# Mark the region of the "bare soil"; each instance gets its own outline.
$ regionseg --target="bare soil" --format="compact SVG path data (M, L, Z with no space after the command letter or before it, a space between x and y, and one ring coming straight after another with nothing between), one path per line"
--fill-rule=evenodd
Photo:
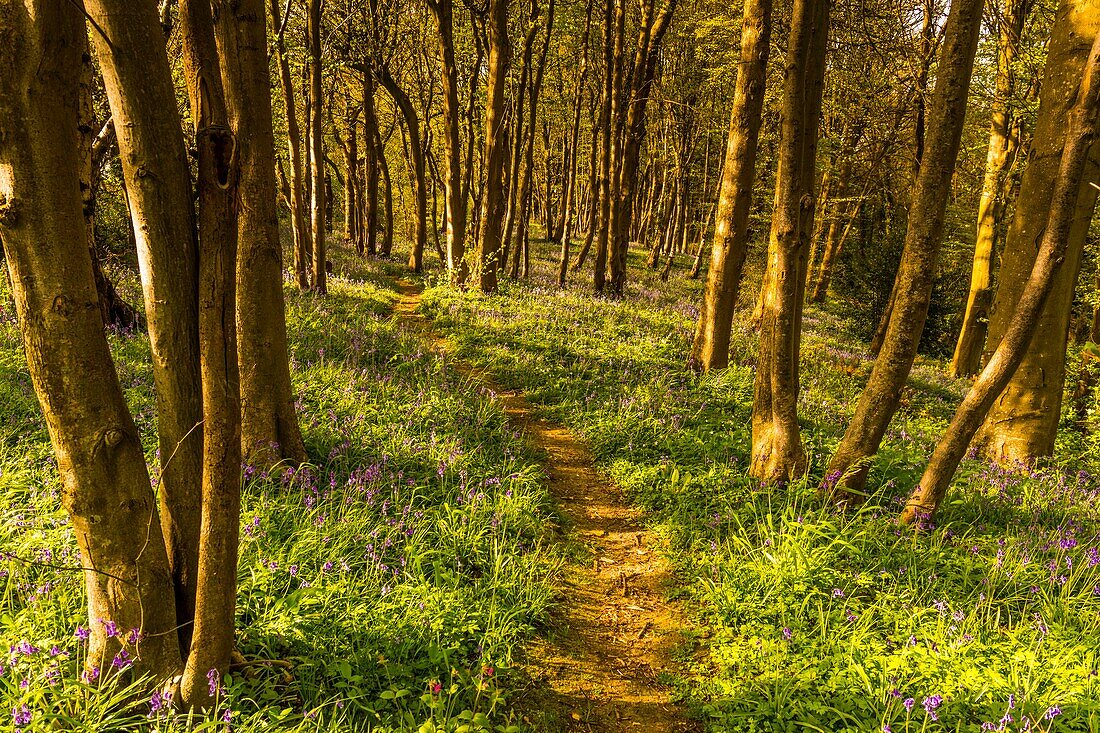
M487 372L459 362L455 366L469 378L493 390L511 422L522 431L531 445L544 455L550 491L568 525L564 541L570 544L560 592L561 597L546 634L529 645L522 672L527 686L516 693L513 701L528 724L543 731L687 733L701 728L670 700L670 689L658 679L661 672L673 670L672 653L682 642L687 620L677 604L666 599L673 576L660 551L660 541L641 521L640 513L626 502L620 489L598 472L586 446L566 428L539 418L521 392L500 388ZM397 282L402 296L393 313L440 351L453 353L453 348L418 311L420 287L403 280Z

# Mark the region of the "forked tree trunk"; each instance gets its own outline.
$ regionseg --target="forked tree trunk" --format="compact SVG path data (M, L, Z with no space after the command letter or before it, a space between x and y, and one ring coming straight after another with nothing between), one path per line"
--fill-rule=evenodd
M611 291L615 296L622 296L625 287L630 224L633 213L639 160L645 135L645 115L650 92L656 72L656 66L662 40L670 25L678 0L665 0L665 5L658 13L654 7L654 0L646 0L632 69L624 128L621 161L617 168L616 202L614 208L609 254Z
M216 30L230 125L236 135L240 160L237 275L237 339L242 410L241 442L244 460L263 469L283 460L298 464L307 458L296 413L290 372L282 275L282 254L276 205L275 149L263 0L241 0L220 6Z
M509 48L508 39L508 0L489 0L489 69L486 99L484 170L485 186L482 204L481 229L473 275L477 276L480 292L491 293L497 289L497 275L505 202L503 182L504 151L502 137L504 117L504 104L507 81Z
M997 233L1006 207L1009 168L1019 144L1013 125L1014 113L1010 105L1015 85L1015 65L1024 24L1030 9L1030 0L1005 0L998 4L998 44L997 65L987 157L982 189L978 210L977 231L968 298L962 325L952 360L951 371L957 377L974 375L979 371L993 293L992 282Z
M743 11L740 64L737 76L730 128L715 217L715 231L706 282L704 300L696 330L691 355L693 361L706 370L725 368L728 364L730 335L748 244L747 230L752 197L757 149L765 87L771 28L772 0L747 0Z
M310 288L310 273L309 260L312 247L310 239L306 199L304 193L303 179L305 174L297 109L295 102L294 86L283 38L285 27L279 0L270 0L269 5L272 25L275 30L275 53L282 93L287 130L290 176L288 182L293 244L295 276L299 289L305 290Z
M122 165L138 249L149 329L156 394L161 471L159 496L163 529L175 581L182 640L186 644L194 611L200 525L203 435L201 381L199 363L197 259L191 185L182 130L169 63L155 7L150 3L135 4L127 0L86 0L85 8L100 30L92 34L116 128Z
M383 196L383 237L379 252L381 256L389 257L392 251L394 236L393 191L392 181L385 149L385 144L380 131L376 126L375 143L376 155L382 182Z
M234 644L236 583L241 470L240 401L235 325L235 284L238 235L237 220L239 162L236 139L229 126L210 4L205 0L179 0L185 78L194 126L198 178L199 296L198 322L200 341L204 435L202 479L202 515L194 626L180 687L182 702L189 708L208 708L212 698L207 677L210 670L226 674ZM219 22L229 23L225 12Z
M307 37L310 91L307 112L310 118L309 129L311 196L312 284L312 289L321 294L327 293L326 212L326 192L323 141L323 116L322 51L320 33L322 0L309 0L307 14Z
M1042 323L1042 314L1047 300L1055 288L1058 272L1069 264L1067 254L1072 244L1071 231L1078 219L1080 201L1094 143L1097 137L1100 102L1100 33L1096 33L1086 62L1079 90L1069 98L1076 99L1067 118L1061 120L1067 131L1058 142L1063 144L1042 239L1032 269L1011 317L1009 325L991 358L966 396L937 446L917 488L912 493L901 516L902 523L913 523L933 514L945 496L958 465L968 449L972 438L995 401L1023 360ZM1064 57L1049 56L1048 64L1063 62Z
M762 309L760 345L754 390L752 422L752 459L750 470L753 476L766 481L784 481L805 475L807 464L797 419L797 402L799 390L799 359L806 262L813 225L816 153L830 8L828 0L795 0L787 55L782 108L783 114L776 191Z
M848 429L829 464L827 484L841 500L858 500L863 490L870 463L897 408L915 357L927 315L941 243L945 213L959 148L981 22L984 0L955 0L948 16L939 64L938 76L930 105L928 138L909 215L905 244L893 292L889 318L881 348Z
M84 18L73 4L37 0L0 5L0 148L0 235L20 323L29 372L45 417L63 487L62 502L73 524L87 593L90 632L85 668L110 673L113 659L123 650L134 660L133 674L151 673L155 684L177 674L181 662L176 626L172 578L140 437L125 401L104 332L90 262L79 187L77 145L78 87L82 53L86 47ZM105 623L115 623L123 632L108 637Z
M996 294L990 316L985 353L992 354L1008 329L1036 255L1035 242L1040 240L1050 206L1066 122L1093 38L1100 26L1100 4L1092 0L1063 0L1059 5L1049 43L1034 136L1013 219L1006 238ZM1100 144L1096 144L1089 158L1062 266L1041 315L1039 325L1025 357L989 413L977 437L988 456L1009 466L1052 454L1065 388L1065 358L1072 302L1086 238L1098 192L1090 183L1097 180Z

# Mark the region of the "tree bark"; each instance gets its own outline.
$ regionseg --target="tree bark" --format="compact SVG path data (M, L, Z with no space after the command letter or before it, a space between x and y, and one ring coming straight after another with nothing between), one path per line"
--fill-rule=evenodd
M997 230L1005 212L1009 170L1019 142L1013 131L1014 113L1010 105L1015 85L1015 62L1018 54L1022 31L1030 8L1030 0L1003 0L997 17L999 26L997 64L988 149L982 189L978 210L977 231L968 298L962 325L952 360L951 371L955 377L971 376L979 371L993 293L992 288L994 253L997 243Z
M509 51L508 38L508 0L489 0L489 73L486 101L484 164L485 188L482 201L481 230L474 274L477 278L482 293L493 293L497 286L498 257L501 246L501 229L504 212L503 170L504 158L502 131Z
M469 274L469 268L465 260L465 249L467 202L463 185L462 150L460 131L461 112L459 104L458 73L455 58L453 31L453 0L429 0L428 4L435 18L439 39L439 57L442 74L444 122L444 143L447 162L445 179L446 209L447 264L452 284L459 286L464 284Z
M307 40L309 67L309 85L310 91L308 103L311 187L311 195L312 283L312 289L321 294L327 293L326 212L326 193L323 140L323 122L322 51L320 35L323 0L309 0L307 14Z
M201 379L199 364L197 257L190 176L169 63L155 8L149 3L133 3L126 0L86 0L85 8L100 30L90 34L98 55L115 126L137 244L153 360L161 470L159 493L163 532L173 571L182 639L185 644L194 610L201 511L202 448L203 444Z
M305 172L301 147L301 137L292 76L283 39L284 29L279 0L270 0L270 11L272 27L276 29L275 42L275 53L284 105L284 114L287 126L288 152L290 165L289 190L289 204L292 228L295 276L299 289L306 290L310 288L310 272L309 261L312 248L303 180Z
M414 200L414 235L408 265L411 272L418 273L423 270L423 257L427 242L427 176L418 115L409 97L392 76L386 65L376 65L374 70L377 81L388 93L401 113L409 138L408 152L411 166Z
M704 300L694 337L691 359L706 371L728 367L730 334L748 245L748 220L751 207L758 141L764 96L771 27L772 0L747 0L743 11L740 61L715 220L715 231L706 281Z
M777 182L762 310L760 344L754 391L751 475L765 481L783 481L805 475L807 464L797 418L801 325L806 263L814 209L815 164L830 8L828 0L795 0L786 61Z
M229 120L237 139L240 164L236 292L237 310L237 340L242 411L241 441L244 461L263 470L281 461L300 463L307 459L295 409L290 371L282 274L282 254L276 205L275 148L272 118L271 87L263 0L218 1L216 32Z
M1095 0L1064 0L1059 4L1049 43L1034 136L1013 219L1006 238L996 294L991 310L985 352L988 359L1007 331L1036 256L1036 244L1041 238L1058 172L1062 135L1094 34L1100 29L1100 3ZM1008 465L1027 463L1053 452L1065 385L1065 357L1073 295L1097 192L1088 182L1097 180L1100 145L1096 145L1088 163L1065 256L1027 354L990 411L976 438L987 455Z
M79 186L78 131L78 87L82 53L86 47L85 22L78 9L69 3L29 0L0 4L0 152L0 234L21 329L28 367L53 445L63 489L61 501L73 524L87 593L90 633L84 669L111 674L113 658L124 650L133 660L134 675L150 673L155 684L176 674L181 662L174 607L173 580L139 434L124 399L105 334L90 262ZM110 621L122 631L109 637L106 626Z
M945 213L959 148L981 22L984 0L955 0L948 15L937 78L930 105L928 138L908 219L905 245L893 292L889 321L880 351L856 409L856 413L828 467L827 486L839 500L858 501L863 490L870 463L897 408L912 366L927 315L942 240Z
M198 319L203 407L202 521L198 549L199 560L193 637L187 653L180 689L183 703L190 708L207 709L211 701L207 676L210 669L225 675L234 646L237 540L239 521L241 444L240 431L241 413L235 325L235 293L239 164L236 139L229 126L210 3L205 0L180 0L180 25L183 42L184 69L194 127L198 177L199 297Z
M361 203L363 209L362 222L366 253L372 257L378 253L377 231L379 223L378 201L380 168L378 144L378 125L374 101L374 80L369 70L363 70L362 77L364 132L364 194ZM384 159L384 153L380 156Z
M1008 327L991 358L966 396L936 448L919 484L911 495L901 516L902 523L909 524L932 515L943 500L959 463L968 449L971 439L994 403L1028 353L1029 346L1041 326L1046 301L1054 291L1058 272L1069 264L1068 252L1072 244L1071 231L1078 221L1080 200L1089 180L1085 173L1091 166L1092 148L1097 137L1100 102L1100 33L1096 33L1085 65L1079 90L1069 98L1076 100L1067 118L1061 120L1067 131L1060 141L1063 145L1053 189L1049 202L1050 207L1039 250ZM1047 63L1062 63L1063 57L1050 55Z

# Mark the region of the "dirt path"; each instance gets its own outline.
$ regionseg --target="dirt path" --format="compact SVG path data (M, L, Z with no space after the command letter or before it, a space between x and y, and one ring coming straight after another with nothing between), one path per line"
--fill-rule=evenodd
M561 598L547 637L534 641L525 666L531 685L516 695L518 708L537 730L549 731L680 733L700 729L669 701L669 690L656 677L667 668L686 621L675 605L666 602L666 587L672 580L669 567L658 551L658 539L641 523L639 513L626 503L619 488L599 474L586 447L568 429L538 418L521 392L501 389L485 371L459 364L458 369L494 390L508 417L548 459L545 466L551 491L563 515L573 524L570 540L576 544L565 569ZM408 281L397 281L402 296L394 311L395 317L410 325L440 350L453 352L446 340L433 331L427 319L417 313L421 289Z

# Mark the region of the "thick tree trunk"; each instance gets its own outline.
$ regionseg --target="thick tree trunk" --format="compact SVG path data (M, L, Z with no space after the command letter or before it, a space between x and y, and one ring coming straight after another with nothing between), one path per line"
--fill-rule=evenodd
M181 636L185 644L189 633L187 626L193 616L200 526L203 429L201 383L199 365L197 259L190 177L171 72L155 8L150 4L134 4L125 0L87 0L85 8L100 30L92 34L116 128L122 166L137 243L146 305L156 393L161 473L159 494L163 529L176 587Z
M198 313L202 383L204 442L202 477L202 515L194 628L180 686L182 700L187 707L208 708L211 698L207 676L210 669L225 675L234 645L236 575L241 473L240 401L235 324L235 293L239 165L237 142L229 126L210 4L205 0L179 0L185 76L191 107L198 167L199 306Z
M993 268L998 229L1006 207L1009 168L1018 146L1018 139L1014 133L1014 113L1010 105L1015 85L1015 61L1018 54L1023 26L1029 12L1030 0L1005 0L1000 4L997 65L987 158L978 213L976 241L967 303L962 325L952 360L951 371L957 377L974 375L979 371L993 293L992 288Z
M309 261L312 248L303 180L305 174L297 109L295 102L294 86L283 38L284 29L279 0L270 0L269 4L272 26L276 31L275 52L284 106L284 115L286 120L290 169L290 176L288 182L293 244L295 276L298 287L302 290L310 289L310 272Z
M752 475L762 480L783 481L804 475L807 464L797 419L802 308L809 239L813 228L815 165L830 7L828 0L795 0L786 61L779 163L769 249L769 259L762 302L761 335L755 383L752 422Z
M237 275L237 336L242 412L241 440L244 459L250 464L264 469L282 460L297 464L307 459L294 405L295 399L291 383L282 274L282 254L276 205L275 149L263 0L241 0L220 6L216 30L230 124L236 135L240 160Z
M311 193L312 287L317 292L323 294L327 292L326 213L327 202L324 164L323 127L322 50L320 32L323 0L309 0L307 12L307 46L309 70L309 85L310 91L307 110L310 119L309 130Z
M715 218L715 231L707 277L704 300L695 334L691 359L705 370L725 368L728 364L730 334L748 245L748 220L751 206L759 134L764 96L771 27L772 0L748 0L743 11L740 66L738 71L725 158Z
M104 332L90 261L79 187L78 130L78 88L82 54L86 50L85 23L78 9L67 3L28 0L0 5L0 168L0 235L22 333L28 367L53 445L63 489L61 501L74 526L87 593L90 633L85 664L86 672L113 672L112 659L133 660L135 674L149 673L157 683L177 673L181 661L176 628L172 576L138 431L127 407ZM106 623L115 623L122 633L107 635Z
M1041 239L1058 171L1062 135L1093 37L1100 27L1100 3L1095 0L1064 0L1059 4L1049 44L1034 136L1013 219L1006 238L996 294L990 316L985 353L991 356L1008 329L1036 255L1035 243ZM1027 463L1053 452L1065 384L1065 356L1074 289L1080 269L1083 247L1098 193L1090 182L1097 180L1099 144L1094 149L1086 169L1065 256L1027 354L990 411L977 437L988 456L1009 465Z
M508 34L508 0L489 0L489 35L490 39L488 87L486 93L486 105L484 163L485 188L482 202L481 229L477 257L473 274L477 277L481 293L493 293L497 287L497 275L505 202L503 180L504 151L502 137L509 51Z
M1046 301L1055 289L1058 272L1069 264L1068 251L1072 245L1072 228L1077 225L1080 201L1089 181L1086 172L1091 166L1091 152L1097 137L1100 106L1100 33L1096 33L1085 65L1080 88L1070 98L1076 100L1067 118L1061 118L1066 131L1059 141L1063 144L1053 189L1049 201L1049 212L1036 258L1006 330L991 358L966 396L937 446L917 488L912 493L901 516L903 524L918 521L934 513L946 494L957 467L968 449L972 438L995 401L1025 357L1041 325ZM1048 56L1048 63L1063 63L1066 57Z
M901 400L901 395L913 363L926 318L943 235L944 217L959 148L981 22L984 0L955 0L948 16L939 64L938 76L930 105L928 138L910 211L904 249L893 292L889 319L880 351L856 409L856 413L828 467L827 482L841 500L858 500L864 487L870 463Z

